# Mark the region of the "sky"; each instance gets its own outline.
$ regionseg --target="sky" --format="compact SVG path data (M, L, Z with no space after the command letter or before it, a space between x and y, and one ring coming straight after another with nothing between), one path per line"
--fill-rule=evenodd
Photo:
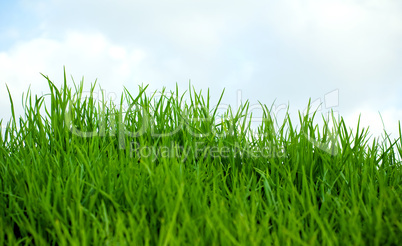
M221 93L225 88L222 104L236 108L241 101L249 100L253 110L258 114L258 101L273 107L273 113L279 117L283 117L288 106L292 119L297 122L297 111L304 111L309 100L322 105L318 112L324 114L332 110L341 115L350 127L354 129L360 114L362 126L369 127L374 137L381 135L384 127L392 137L398 137L398 121L402 119L402 2L395 0L337 0L309 0L259 1L219 0L186 1L172 0L167 1L89 0L30 0L10 1L0 0L0 117L5 123L11 115L7 86L12 94L17 113L21 113L21 96L30 87L33 94L41 95L49 92L47 82L39 73L46 74L57 86L62 84L64 66L71 86L71 76L78 83L83 77L87 86L96 81L110 98L118 98L125 87L130 91L138 92L138 85L149 85L150 90L173 89L177 83L182 92L188 89L190 80L193 87L204 92L210 89L212 104L217 102Z

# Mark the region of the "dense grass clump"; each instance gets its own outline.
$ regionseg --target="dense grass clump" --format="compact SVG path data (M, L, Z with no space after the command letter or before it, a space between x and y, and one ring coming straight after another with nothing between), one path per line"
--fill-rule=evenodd
M367 129L356 128L353 134L341 118L332 118L330 128L328 118L320 129L313 121L315 114L300 115L299 127L294 127L288 116L279 127L267 106L261 105L264 117L256 132L250 126L249 103L245 103L236 112L230 108L220 115L217 106L211 106L208 93L206 97L190 88L187 101L177 88L172 92L161 91L161 95L147 95L141 86L138 95L124 91L118 104L93 98L94 85L87 97L83 97L83 84L69 89L65 78L63 87L58 88L45 76L49 84L49 94L39 97L27 93L23 101L25 116L15 117L11 95L13 118L5 125L5 132L0 135L0 244L83 245L343 245L402 245L402 204L401 131L398 139L370 140ZM44 105L47 99L51 105Z

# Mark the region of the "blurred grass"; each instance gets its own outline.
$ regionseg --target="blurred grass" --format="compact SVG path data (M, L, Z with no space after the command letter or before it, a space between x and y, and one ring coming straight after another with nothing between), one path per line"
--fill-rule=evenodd
M5 133L0 135L0 245L176 245L180 244L197 245L400 245L402 241L402 206L401 131L398 139L370 140L368 129L349 130L342 118L325 119L322 129L314 124L315 113L300 116L299 129L295 128L288 116L279 126L266 105L260 105L264 112L262 122L256 132L250 125L249 102L244 103L236 112L230 108L222 115L218 115L218 107L223 95L213 108L208 91L206 96L192 88L188 90L189 102L178 89L169 93L162 89L160 97L145 94L146 88L140 87L138 95L132 95L127 89L122 93L119 104L103 100L95 100L93 93L96 85L92 85L89 96L83 97L83 82L69 89L65 75L63 87L59 88L44 75L49 85L49 94L41 97L33 96L28 92L23 100L25 115L17 118L11 94L12 118L5 125ZM51 106L44 104L45 98L49 98Z

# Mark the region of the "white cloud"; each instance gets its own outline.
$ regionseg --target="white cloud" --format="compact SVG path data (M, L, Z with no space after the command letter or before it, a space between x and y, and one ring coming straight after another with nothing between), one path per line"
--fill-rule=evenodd
M348 126L353 129L353 133L355 134L360 114L360 132L363 127L364 128L369 130L369 135L375 138L380 138L382 141L384 136L384 129L388 135L390 135L391 139L397 139L399 136L399 122L402 118L402 109L393 107L383 110L380 112L376 111L370 108L365 108L357 110L353 112L348 113L344 118L347 125Z
M353 79L355 84L360 84L374 76L380 77L401 58L395 51L399 48L402 38L402 17L397 9L401 10L401 5L395 1L367 1L363 2L351 1L306 1L300 2L295 0L281 3L276 6L279 10L275 14L268 17L279 34L283 37L284 41L296 46L300 49L305 49L308 54L318 61L327 64L329 70L345 81Z
M65 39L59 41L46 38L38 38L30 41L17 44L8 52L4 52L0 53L1 94L6 95L6 83L9 87L16 105L14 106L19 107L22 93L27 91L29 85L31 85L32 92L39 95L48 91L47 81L39 74L41 72L50 77L57 86L62 83L62 73L63 66L66 66L67 75L71 74L75 76L85 76L87 83L87 87L98 78L109 83L101 83L102 87L107 90L119 94L123 89L123 85L126 81L134 78L138 78L138 75L143 75L141 63L146 59L146 52L140 49L133 49L113 44L100 34L86 34L73 32L66 34ZM8 97L2 96L1 103L0 115L7 119L10 114ZM82 77L75 77L76 82L80 81ZM72 80L68 78L70 85Z
M314 100L335 89L339 89L339 107L340 113L351 117L359 112L377 115L378 111L396 113L386 119L395 122L399 116L400 100L402 72L399 67L402 62L402 4L396 1L382 1L378 0L362 1L331 0L325 1L310 0L302 1L162 1L67 1L23 1L26 9L34 11L41 22L37 24L41 34L30 40L22 40L0 54L0 84L7 82L19 101L20 91L25 91L30 82L35 89L46 91L46 82L38 73L43 72L60 83L62 78L62 66L66 65L68 75L72 74L78 81L84 75L88 84L98 78L102 87L119 93L123 85L134 89L138 83L150 84L153 90L179 82L184 91L190 78L199 90L211 87L218 96L224 87L228 88L224 100L234 103L237 90L242 90L244 97L255 101L259 100L269 105L276 99L276 103L290 102L291 109L304 109L310 96ZM1 105L7 102L7 97L1 97ZM15 30L19 34L25 30ZM3 96L4 85L0 90Z

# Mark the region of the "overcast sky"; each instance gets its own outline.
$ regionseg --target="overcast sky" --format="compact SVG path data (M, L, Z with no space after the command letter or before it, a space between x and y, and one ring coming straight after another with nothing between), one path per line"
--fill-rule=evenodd
M98 83L107 93L120 95L124 86L136 92L139 84L150 84L151 91L165 87L172 90L177 82L183 92L188 89L189 79L196 89L211 89L213 103L217 101L222 90L227 88L222 103L236 106L240 93L243 101L249 99L253 105L259 101L268 105L274 103L279 115L284 105L289 105L294 118L296 111L306 108L309 98L323 102L322 113L332 109L340 113L352 128L360 113L363 125L370 126L371 132L377 135L382 132L381 113L387 130L397 136L398 122L402 117L402 2L394 0L340 1L287 0L281 1L212 1L208 0L196 1L155 1L59 0L27 0L23 1L0 1L0 117L6 120L11 116L6 86L8 84L16 105L21 106L21 95L30 87L35 94L48 93L47 82L39 73L47 74L58 86L62 83L64 65L68 75L79 81L84 75L87 86L98 78Z

